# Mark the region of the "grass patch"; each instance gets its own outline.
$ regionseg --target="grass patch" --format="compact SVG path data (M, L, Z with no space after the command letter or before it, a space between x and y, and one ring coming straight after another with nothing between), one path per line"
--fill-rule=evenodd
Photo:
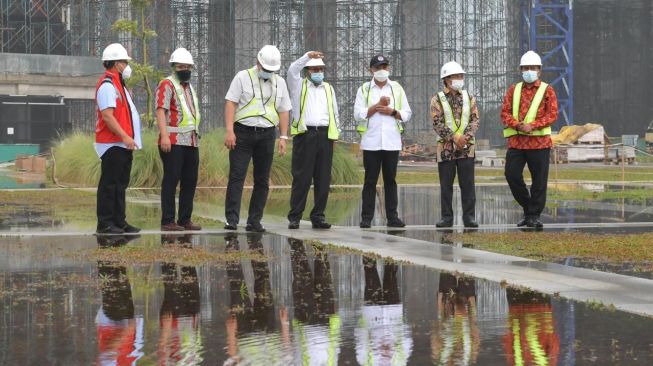
M633 204L641 204L649 200L653 199L653 189L636 188L634 189L614 190L598 192L587 190L575 190L571 191L567 190L560 190L555 188L550 188L547 194L549 199L558 200L567 200L600 201L619 200L624 199Z
M570 257L574 257L586 260L613 263L635 263L639 270L648 271L653 270L653 233L615 235L582 233L550 233L510 232L508 233L475 233L453 234L451 239L461 241L466 245L470 245L477 249L540 260L549 261L555 261Z
M54 170L57 180L61 184L78 187L96 187L101 173L100 160L93 149L94 135L75 132L58 141L53 148L53 152L55 164ZM198 181L198 186L226 186L228 179L229 165L228 150L223 147L224 129L215 129L203 135L200 141L200 165ZM158 132L152 129L147 129L142 135L144 148L135 152L133 162L131 174L130 187L159 187L163 174L163 169L157 144ZM336 144L334 150L332 176L332 184L355 184L361 181L358 165L353 155L343 146ZM292 181L291 166L292 144L288 144L288 153L283 157L278 156L276 150L270 177L271 185L290 185ZM252 173L252 164L245 182L249 185L253 183Z
M244 250L221 252L210 251L206 249L183 244L176 244L146 245L126 245L117 247L101 248L70 254L76 259L84 261L99 261L109 263L113 266L123 266L146 265L158 262L174 263L182 265L195 266L208 264L213 265L218 265L243 259L261 261L269 259L257 251Z

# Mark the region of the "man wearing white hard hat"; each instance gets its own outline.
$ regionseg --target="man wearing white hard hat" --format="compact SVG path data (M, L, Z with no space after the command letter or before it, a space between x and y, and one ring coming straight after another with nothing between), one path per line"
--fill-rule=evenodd
M101 160L101 176L97 191L97 234L108 234L137 233L140 229L127 223L126 218L126 190L129 184L133 155L133 150L142 148L140 118L130 94L125 84L125 80L131 76L130 59L126 50L122 45L115 43L104 48L102 57L103 65L106 71L99 80L96 86L97 122L95 133L96 137L95 149Z
M178 48L172 53L169 61L172 68L172 74L159 83L156 93L156 115L159 132L159 152L162 160L164 171L161 190L161 205L162 211L161 230L168 231L201 230L200 226L193 223L191 219L193 208L193 201L197 183L199 162L199 138L198 129L201 121L199 98L190 82L194 63L193 58L189 51L184 48ZM180 185L178 216L175 222L175 197L177 185Z
M558 107L557 98L553 87L540 80L542 68L542 61L539 55L533 51L528 51L521 57L520 68L523 81L512 85L505 95L501 113L501 117L504 127L503 135L507 140L508 150L506 155L505 176L515 199L523 209L524 216L516 226L520 227L539 228L543 227L540 216L545 206L549 167L550 150L552 146L551 133L551 127L556 121L558 117ZM532 176L532 182L529 193L523 177L523 171L526 164Z
M281 55L276 46L266 45L258 53L256 66L249 69L238 72L232 81L225 98L225 120L226 132L224 144L229 150L230 169L225 204L226 230L236 230L239 220L243 187L250 160L252 160L254 184L250 202L246 230L256 232L265 232L261 222L269 190L269 177L273 159L277 125L280 132L278 148L280 156L285 154L288 129L289 112L291 108L291 103L285 80L276 74L281 66Z
M479 125L479 114L475 99L464 88L464 70L458 62L452 61L442 65L440 75L444 88L432 98L430 106L433 123L433 127L439 138L436 147L441 196L441 219L435 226L440 227L452 227L454 220L452 203L453 199L453 184L457 173L461 193L461 197L463 212L462 216L464 226L472 228L478 227L475 217L475 195L474 172L475 148L474 137Z
M311 51L292 63L288 70L287 79L293 107L293 121L291 125L291 133L293 137L292 168L293 180L290 201L290 210L288 215L289 229L298 229L312 181L314 185L314 207L310 214L312 227L318 229L328 229L332 226L326 221L324 211L326 207L330 188L333 150L333 144L339 137L339 114L334 90L329 83L323 81L325 65L322 52ZM302 79L302 69L305 75Z

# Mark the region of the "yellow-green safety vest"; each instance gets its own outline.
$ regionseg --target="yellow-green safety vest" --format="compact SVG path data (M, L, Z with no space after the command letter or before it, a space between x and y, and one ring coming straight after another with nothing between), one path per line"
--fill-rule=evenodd
M544 97L548 84L543 82L542 81L533 99L525 117L524 123L528 124L533 122L535 119L540 105ZM530 133L524 133L511 128L504 128L503 134L505 138L516 135L543 136L551 135L551 126L538 130L534 130ZM522 88L523 86L523 82L516 84L513 96L513 103L512 110L513 118L519 121L519 112Z
M393 103L394 109L400 110L402 109L402 105L404 93L403 87L397 82L393 81L388 81L391 88L393 99ZM366 102L366 107L369 108L371 101L370 82L367 82L362 85L362 91L365 96ZM369 119L359 122L357 126L357 131L361 136L368 130ZM402 123L398 120L396 120L396 124L398 129L401 134L403 134L404 130Z
M339 136L339 127L337 124L333 102L333 94L332 89L329 83L323 81L324 89L326 94L329 119L328 132L328 140L338 140ZM293 120L290 131L292 136L304 133L307 130L304 119L305 113L305 108L308 86L308 79L304 79L302 83L301 95L300 96L299 116L299 120Z
M340 336L341 322L339 315L335 314L331 314L329 317L329 324L328 347L327 351L328 357L328 366L334 366L338 364L337 355L337 350L341 342ZM297 329L299 333L299 340L303 366L308 366L312 365L307 343L306 336L305 327L308 327L304 323L296 319L293 319L292 324L294 329Z
M445 122L448 128L452 130L455 135L463 135L465 130L469 123L471 112L471 99L466 89L461 91L463 102L461 115L459 119L454 118L453 111L446 97L444 92L440 91L437 95L442 106ZM471 144L475 143L473 137L469 142ZM439 142L444 142L440 137Z
M267 100L263 101L263 94L256 67L247 70L252 85L253 93L254 94L251 100L244 106L238 108L235 115L235 122L248 118L255 117L261 117L267 120L275 126L277 126L279 122L279 115L276 109L277 83L276 74L271 78L272 86L274 90L272 94Z
M171 126L167 127L167 131L173 133L183 133L192 131L198 129L201 120L199 104L199 101L194 89L189 82L189 86L193 98L193 102L195 113L194 117L189 109L185 95L185 92L181 84L177 78L173 76L166 77L174 86L175 92L179 99L181 105L182 119L180 123L175 127Z

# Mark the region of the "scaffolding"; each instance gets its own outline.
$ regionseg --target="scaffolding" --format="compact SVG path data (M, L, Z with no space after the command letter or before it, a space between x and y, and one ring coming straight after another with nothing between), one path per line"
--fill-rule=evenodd
M201 96L204 128L223 127L224 96L236 72L254 66L257 52L264 44L276 44L282 52L282 77L291 62L310 50L324 51L328 79L335 88L339 106L344 140L356 141L353 106L357 89L372 78L368 69L370 57L380 52L391 59L392 77L403 85L413 112L412 121L406 125L406 139L427 138L432 130L429 106L431 98L441 87L438 70L446 61L457 60L467 71L467 87L477 99L481 112L481 136L500 135L497 116L505 89L513 78L519 45L518 32L519 3L509 0L162 0L153 2L146 15L147 26L155 30L158 36L149 41L150 63L164 70L168 69L168 57L176 47L185 47L194 55L196 66L193 82ZM83 56L98 56L106 45L112 42L122 42L138 62L142 59L140 40L111 31L111 26L118 19L141 20L132 12L129 0L1 0L1 52L38 53ZM142 106L145 98L137 96L136 101ZM95 116L88 116L90 125Z

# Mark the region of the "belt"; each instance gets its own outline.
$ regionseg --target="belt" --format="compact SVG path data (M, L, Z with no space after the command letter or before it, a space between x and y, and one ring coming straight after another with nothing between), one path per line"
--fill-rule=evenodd
M306 126L306 130L324 131L328 131L328 126Z
M235 127L239 128L256 132L258 131L265 132L263 131L268 131L275 128L274 126L269 127L265 127L249 126L239 123L235 123Z

